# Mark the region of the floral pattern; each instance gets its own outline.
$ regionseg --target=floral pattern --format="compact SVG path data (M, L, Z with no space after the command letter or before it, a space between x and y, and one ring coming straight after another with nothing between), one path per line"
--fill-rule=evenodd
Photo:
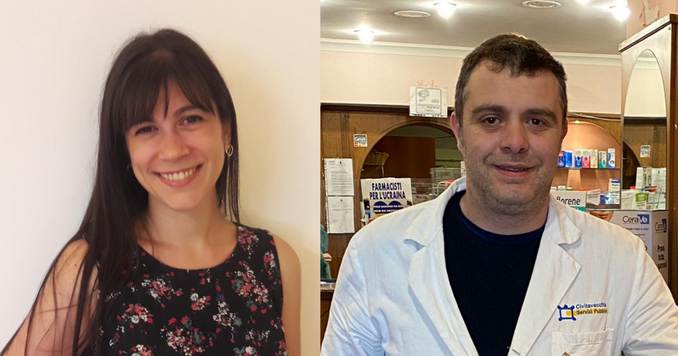
M107 293L104 299L106 315L114 316L104 318L102 339L107 348L106 355L239 355L243 356L264 355L287 355L281 315L282 309L282 288L277 254L272 237L265 231L238 225L237 232L237 245L229 259L216 267L198 270L180 270L164 265L140 248L133 260L135 267L123 274L123 288Z

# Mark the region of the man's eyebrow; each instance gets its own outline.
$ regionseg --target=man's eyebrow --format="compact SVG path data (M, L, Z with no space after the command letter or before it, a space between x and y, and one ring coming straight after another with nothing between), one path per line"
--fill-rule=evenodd
M524 113L528 115L545 116L551 118L552 120L556 120L557 119L557 115L552 111L548 109L535 108L533 109L529 109Z
M489 104L485 105L481 105L476 107L472 110L472 115L476 115L482 113L490 112L491 113L505 113L506 109L502 106L500 105L496 105Z

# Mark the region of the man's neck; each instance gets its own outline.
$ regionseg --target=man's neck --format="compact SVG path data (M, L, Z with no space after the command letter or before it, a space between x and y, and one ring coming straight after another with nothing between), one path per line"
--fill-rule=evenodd
M549 201L547 196L540 202L532 207L525 206L524 210L510 212L483 201L472 192L467 190L460 202L460 208L465 217L474 224L482 229L496 234L507 235L514 235L526 233L537 230L543 226L547 218Z

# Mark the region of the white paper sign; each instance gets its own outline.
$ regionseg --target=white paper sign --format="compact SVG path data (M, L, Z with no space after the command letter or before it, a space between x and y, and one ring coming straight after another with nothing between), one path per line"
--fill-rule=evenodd
M410 105L409 116L415 116L445 118L447 117L447 90L440 88L432 88L410 87Z
M649 158L651 154L651 145L641 145L640 148L640 157L643 158Z
M354 196L352 159L341 159L337 158L335 159L324 159L325 184L326 194L328 196Z
M332 234L343 233L351 233L355 232L354 221L354 206L353 197L347 196L329 196L327 199L327 213L328 233Z

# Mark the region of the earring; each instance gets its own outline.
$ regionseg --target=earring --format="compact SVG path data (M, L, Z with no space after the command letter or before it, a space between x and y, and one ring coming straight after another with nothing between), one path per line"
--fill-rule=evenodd
M226 151L225 154L226 152L227 157L229 157L229 158L233 155L234 149L233 145L229 145L229 146Z

